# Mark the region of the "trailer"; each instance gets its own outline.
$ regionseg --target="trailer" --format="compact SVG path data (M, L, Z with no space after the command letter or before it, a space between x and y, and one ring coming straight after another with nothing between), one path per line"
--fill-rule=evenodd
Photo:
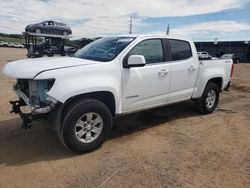
M27 53L27 57L31 58L44 57L61 56L65 56L64 48L66 39L67 40L69 40L70 37L68 36L39 33L23 32L23 34L25 38L26 47L28 52Z

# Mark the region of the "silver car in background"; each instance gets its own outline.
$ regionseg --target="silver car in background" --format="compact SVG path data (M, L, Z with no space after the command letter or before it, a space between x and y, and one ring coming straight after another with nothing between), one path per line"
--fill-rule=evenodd
M42 33L47 34L60 35L67 36L72 34L72 31L69 26L63 23L58 22L54 21L45 21L40 23L29 25L24 29L26 30L24 31L38 34Z

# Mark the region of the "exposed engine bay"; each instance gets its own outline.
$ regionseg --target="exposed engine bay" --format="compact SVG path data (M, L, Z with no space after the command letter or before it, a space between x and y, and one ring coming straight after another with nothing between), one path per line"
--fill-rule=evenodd
M52 87L55 81L54 79L41 80L25 79L17 79L17 83L13 86L13 89L16 93L20 100L16 101L9 101L12 105L12 111L10 112L14 113L19 114L22 119L23 119L23 123L22 127L25 128L30 128L32 124L32 120L44 119L49 112L54 108L57 102L54 98L50 97L47 93ZM23 106L28 106L32 112L28 113L24 113L22 112L20 107L22 107Z

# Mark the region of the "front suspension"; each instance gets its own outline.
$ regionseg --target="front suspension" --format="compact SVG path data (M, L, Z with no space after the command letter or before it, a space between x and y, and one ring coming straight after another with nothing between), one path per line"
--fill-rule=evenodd
M10 113L14 113L19 115L22 119L23 120L22 124L21 129L23 128L24 129L30 129L32 125L32 114L30 113L23 113L20 108L20 107L25 106L26 106L25 102L21 100L17 101L10 101L11 106L12 104L12 109Z

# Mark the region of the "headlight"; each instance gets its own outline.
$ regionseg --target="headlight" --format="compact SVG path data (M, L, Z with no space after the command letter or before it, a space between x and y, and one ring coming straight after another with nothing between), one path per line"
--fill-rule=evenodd
M45 80L28 80L29 89L29 93L30 103L31 104L34 106L43 106L41 105L46 104L48 95L47 94L47 93L52 87L55 81L55 79L49 79Z
M40 103L45 103L48 96L47 93L52 87L55 81L55 79L49 79L47 80L31 80L30 83L30 95L31 103L33 103L35 105L42 104Z
M51 102L51 97L48 96L47 93L52 87L55 81L55 79L38 80L22 79L18 79L16 85L14 85L14 90L18 90L22 92L27 98L30 101L28 102L31 106L36 107L40 107L46 105Z

